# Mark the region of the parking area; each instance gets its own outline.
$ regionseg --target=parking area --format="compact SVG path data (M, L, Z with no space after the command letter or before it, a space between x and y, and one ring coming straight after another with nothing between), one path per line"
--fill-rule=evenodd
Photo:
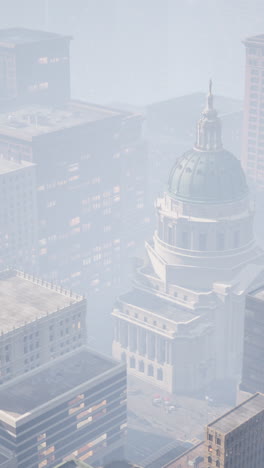
M214 402L210 399L201 400L188 397L167 394L144 382L134 378L129 377L128 384L128 395L129 427L135 427L139 429L148 430L152 431L153 433L165 435L171 439L184 442L196 443L200 440L203 440L204 428L207 424L215 419L230 409L229 407L214 405Z

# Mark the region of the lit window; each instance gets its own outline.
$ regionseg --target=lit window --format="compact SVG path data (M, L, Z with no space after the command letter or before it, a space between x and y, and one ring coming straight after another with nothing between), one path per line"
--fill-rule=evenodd
M76 218L72 218L69 223L70 225L71 226L75 226L79 224L80 222L80 217L74 217Z
M47 83L49 82L43 82L39 84L39 89L42 89L40 90L44 89L48 89L49 84Z
M48 57L41 57L38 59L38 63L41 64L48 64Z

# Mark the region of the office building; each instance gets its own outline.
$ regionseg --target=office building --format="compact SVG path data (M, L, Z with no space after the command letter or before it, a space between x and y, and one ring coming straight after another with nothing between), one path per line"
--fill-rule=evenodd
M38 248L37 237L37 217L36 196L35 173L35 165L28 161L20 160L16 161L2 158L0 148L0 197L1 201L0 208L0 270L11 267L30 272L36 271L37 267L37 252Z
M170 392L196 393L206 391L217 382L218 387L232 380L235 384L240 380L242 359L245 293L249 287L257 285L263 281L264 263L263 251L255 244L253 229L254 209L244 174L239 161L221 145L221 124L213 105L213 97L210 86L206 107L198 123L196 143L193 148L177 159L172 169L164 197L157 200L156 206L158 225L152 240L146 243L146 259L136 272L133 290L120 296L113 310L114 326L113 356L127 363L130 373Z
M5 448L1 445L0 446L0 468L17 468L17 464L16 459L14 454L13 452Z
M8 109L25 103L48 102L57 103L70 98L70 76L69 51L70 37L52 33L21 28L11 28L0 31L0 99L1 107Z
M39 216L39 271L42 277L61 282L66 286L77 291L98 290L119 285L128 257L134 254L137 245L142 239L147 220L145 219L146 199L146 156L141 138L141 120L140 116L75 101L69 101L60 107L31 106L16 110L8 115L4 113L0 114L0 146L4 157L12 157L15 161L20 157L36 165L37 205Z
M7 270L0 273L0 383L25 373L45 363L82 345L86 342L86 300L83 298L52 284L18 271Z
M242 158L243 167L248 177L256 186L260 190L264 190L264 34L247 38L244 42L246 50L245 88L244 115L243 147Z
M264 371L263 367L264 353L264 319L263 315L264 307L264 287L262 287L252 291L247 295L246 300L245 322L244 335L243 363L242 378L240 386L240 393L243 394L260 392L264 394Z
M1 386L0 391L0 421L1 441L2 445L15 453L17 458L18 468L33 468L52 467L72 457L88 463L102 465L114 459L122 459L125 439L127 417L126 412L126 370L124 366L91 351L87 347L83 347L34 370L29 373Z

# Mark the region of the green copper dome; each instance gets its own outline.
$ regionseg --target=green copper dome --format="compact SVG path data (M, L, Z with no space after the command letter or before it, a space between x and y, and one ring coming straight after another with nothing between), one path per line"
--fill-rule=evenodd
M212 82L210 81L206 107L202 114L197 126L197 135L195 147L187 152L180 158L176 162L171 172L169 180L169 193L176 198L192 202L198 202L217 203L230 202L241 199L247 194L248 190L245 176L239 161L229 152L223 148L221 138L221 123L213 106Z
M248 189L245 176L239 161L229 152L223 149L216 151L201 151L194 148L186 153L178 159L171 172L169 179L169 193L179 199L194 202L205 202L218 203L235 201L244 197L247 193Z

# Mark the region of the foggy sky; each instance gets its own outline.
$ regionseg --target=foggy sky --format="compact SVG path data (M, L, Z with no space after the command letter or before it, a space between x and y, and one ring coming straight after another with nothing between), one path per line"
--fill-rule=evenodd
M217 94L242 98L244 78L244 48L242 41L246 36L263 31L264 25L264 0L20 0L0 0L0 27L21 26L46 29L51 31L73 35L71 63L73 96L100 103L123 102L140 105L205 89L209 77L213 77Z

